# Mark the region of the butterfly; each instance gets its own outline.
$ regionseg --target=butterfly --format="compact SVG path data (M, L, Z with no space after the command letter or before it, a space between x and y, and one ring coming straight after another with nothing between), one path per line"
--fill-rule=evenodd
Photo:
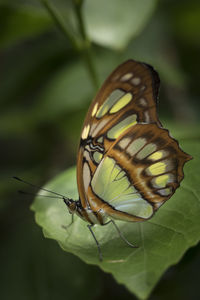
M183 165L193 157L181 150L177 141L171 137L167 129L163 128L157 114L157 105L160 82L158 74L150 65L132 60L128 60L117 67L105 81L90 106L83 125L77 159L77 180L79 196L79 201L63 197L64 201L72 215L76 214L88 223L88 227L97 245L100 261L102 261L102 252L98 241L92 229L95 224L104 225L112 222L120 236L128 245L135 247L123 235L114 220L134 222L144 221L152 218L154 214L175 192L184 176L183 171Z
M132 60L128 60L116 68L106 80L97 94L90 106L83 125L77 159L77 178L79 197L78 201L66 198L64 200L70 213L77 215L89 223L88 227L94 238L98 248L100 260L102 260L101 249L92 229L94 224L104 225L112 222L120 235L130 246L134 246L126 240L113 220L118 220L134 222L149 220L154 214L175 192L184 176L183 171L184 163L193 158L181 150L177 141L171 137L168 131L163 128L157 114L157 105L160 81L157 73L150 65Z

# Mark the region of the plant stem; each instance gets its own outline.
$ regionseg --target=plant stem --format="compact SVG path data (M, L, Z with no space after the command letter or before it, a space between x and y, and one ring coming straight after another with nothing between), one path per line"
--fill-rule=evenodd
M93 60L92 53L91 43L88 37L86 32L83 18L82 11L83 0L73 0L74 4L75 11L77 18L79 26L79 30L82 38L82 54L84 59L87 66L88 71L92 82L95 89L97 89L99 86L99 82L97 74Z
M45 7L59 29L60 29L70 42L75 50L82 54L84 60L87 67L88 72L95 90L99 87L98 81L97 74L93 61L92 55L91 44L88 37L87 36L82 15L82 10L83 0L73 0L75 12L76 14L79 27L79 29L82 40L79 43L74 37L68 29L62 17L56 9L52 4L50 4L48 0L39 0L44 6Z
M57 26L60 30L69 40L75 50L79 50L79 47L77 42L73 35L70 32L67 28L64 21L62 17L56 9L52 4L50 4L48 0L39 0L44 6L45 7L52 18Z

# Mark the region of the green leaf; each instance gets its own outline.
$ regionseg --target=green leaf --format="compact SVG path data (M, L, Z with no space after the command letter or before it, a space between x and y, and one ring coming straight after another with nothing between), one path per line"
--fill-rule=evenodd
M99 261L96 245L84 221L76 217L73 225L66 230L64 227L71 222L71 217L68 213L66 205L59 199L55 199L40 197L36 198L32 208L36 213L36 221L43 229L45 236L56 240L64 250L75 254L87 263L99 265L101 269L112 274L118 282L123 284L140 299L146 299L166 269L180 260L188 248L197 244L200 238L200 207L199 166L200 160L199 156L200 144L196 139L191 140L184 138L180 144L183 149L194 157L193 161L188 162L184 168L185 174L185 178L173 197L163 206L159 210L155 216L150 220L142 223L129 223L117 221L117 223L121 230L129 241L139 246L137 249L133 249L124 244L111 224L106 226L97 226L93 229L100 244L103 255L103 263ZM78 194L76 186L76 181L75 168L71 168L55 178L45 187L49 189L70 197L74 199L78 199ZM48 193L42 192L44 195Z
M100 1L96 0L86 0L84 3L84 10L85 22L88 33L92 41L104 46L114 49L121 49L127 46L131 38L137 36L142 30L151 16L155 8L157 1L153 0L145 1L147 0L109 0L111 1L103 0Z

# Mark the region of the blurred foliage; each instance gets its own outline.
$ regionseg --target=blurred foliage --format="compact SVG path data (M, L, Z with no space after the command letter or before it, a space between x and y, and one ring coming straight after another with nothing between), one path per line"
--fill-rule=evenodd
M156 0L144 1L146 0L124 0L123 2L120 0L110 0L109 2L105 0L97 1L99 0L94 0L92 1L85 1L84 11L85 17L86 26L89 36L91 40L105 47L109 47L112 49L124 49L133 37L137 36L146 24L153 12L156 4Z
M1 109L0 113L1 175L0 190L1 194L0 211L2 245L1 252L3 259L1 280L2 286L0 294L2 299L43 299L64 298L72 299L80 297L90 299L114 298L119 299L133 299L134 297L122 287L117 285L110 276L91 266L84 265L77 257L62 252L58 246L51 241L42 239L40 231L32 221L33 216L28 209L30 202L16 193L19 186L9 178L14 175L20 176L34 183L42 185L55 175L76 163L76 151L83 119L91 100L95 94L86 62L80 52L74 49L72 45L58 29L40 1L34 0L0 0L0 21L1 25L0 42L0 93ZM200 6L199 1L191 0L148 1L148 5L143 1L104 1L84 0L83 5L84 17L92 44L92 59L100 82L121 62L129 58L144 61L153 65L159 72L161 79L161 91L159 107L160 120L165 124L171 124L171 134L178 128L180 132L187 132L187 137L199 138L199 128L197 124L199 116L199 96ZM167 272L149 299L199 299L198 283L200 259L197 248L188 251L181 263ZM76 40L82 40L72 0L66 0L51 1ZM107 26L109 38L100 31ZM30 188L25 186L24 189L30 192Z

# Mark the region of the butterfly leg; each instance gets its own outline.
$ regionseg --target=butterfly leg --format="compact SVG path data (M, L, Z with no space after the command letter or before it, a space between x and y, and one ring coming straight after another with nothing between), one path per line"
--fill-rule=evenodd
M138 248L138 246L136 246L130 243L124 236L114 221L115 220L110 220L110 221L104 224L105 225L111 223L113 224L117 231L121 239L127 244L131 247L134 248Z
M87 226L91 233L94 239L98 249L99 259L102 263L103 259L101 250L100 245L97 239L96 238L94 233L92 229L93 225L92 223L92 225L88 224Z
M62 229L63 228L66 230L73 224L74 220L74 214L72 214L71 217L71 221L68 225L64 226L66 225L62 225Z

